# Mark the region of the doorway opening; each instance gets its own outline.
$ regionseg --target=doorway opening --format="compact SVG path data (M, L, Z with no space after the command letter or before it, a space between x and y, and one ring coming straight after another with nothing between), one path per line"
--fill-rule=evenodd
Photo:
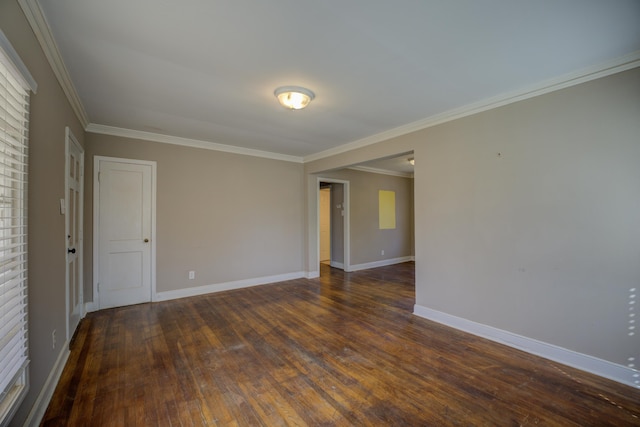
M347 272L379 267L415 260L414 194L415 190L413 179L414 165L413 150L391 156L335 169L316 174L315 199L309 203L315 203L317 214L315 218L316 241L310 240L315 247L308 248L313 255L310 264L316 268L326 262L326 227L321 231L321 221L326 223L322 213L327 211L321 207L321 192L328 188L331 195L339 187L335 183L342 183L344 192L343 199L335 200L335 194L331 196L330 224L329 263L331 267L340 268ZM394 211L399 222L396 227L389 229L379 227L380 190L394 193L395 207ZM355 208L354 228L350 230L350 199L349 194L352 190ZM337 232L336 227L344 224L343 235L336 236ZM344 251L341 255L336 243L344 241ZM326 177L335 176L341 180Z
M320 263L330 265L331 259L331 232L332 220L331 209L332 205L331 200L332 195L331 184L321 182L320 185L319 221L320 233Z
M349 181L325 178L318 178L317 193L318 219L317 235L318 239L317 264L320 272L320 263L349 272L349 261L350 257L349 248Z

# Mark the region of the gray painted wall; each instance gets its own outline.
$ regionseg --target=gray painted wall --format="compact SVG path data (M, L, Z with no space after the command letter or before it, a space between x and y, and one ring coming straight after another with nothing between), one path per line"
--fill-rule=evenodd
M344 265L344 232L345 234L343 217L344 207L344 185L339 183L333 183L331 191L331 201L332 205L331 212L331 261Z
M640 69L636 69L421 131L415 154L420 170L416 175L417 304L626 366L630 357L640 357L640 335L628 336L630 289L640 286Z
M28 224L29 233L28 242L28 310L29 314L30 388L26 398L13 419L11 426L22 425L42 388L58 357L63 351L66 332L65 286L65 217L59 213L59 199L65 198L65 127L69 126L81 145L84 140L84 132L46 59L32 30L16 1L0 1L0 27L7 37L38 84L37 94L31 96L29 139ZM52 348L52 331L56 329L57 341L56 349Z
M639 358L640 334L629 335L629 314L631 289L638 288L640 280L640 67L471 116L304 165L308 176L328 170L413 150L415 159L415 211L416 303L422 306L626 366L630 357ZM308 260L315 258L312 228L315 221L313 198L308 196Z
M413 179L347 169L320 174L324 177L350 181L350 217L351 247L351 265L363 264L371 262L410 256L414 255L413 244ZM378 190L388 190L396 192L396 229L380 230L378 219ZM383 249L385 254L380 254Z
M198 284L302 270L304 249L306 269L314 272L316 259L316 173L413 150L416 161L415 176L416 296L418 304L624 365L630 356L640 357L640 334L628 335L629 291L640 283L640 71L635 69L524 101L307 164L301 165L87 134L89 153L158 160L158 179L163 188L158 196L158 212L162 211L162 235L159 214L158 291L194 285L186 281L186 269L200 271ZM51 348L51 330L65 331L64 270L64 217L59 214L59 199L64 197L64 128L69 125L82 145L85 135L16 1L0 1L0 26L39 84L38 93L31 99L29 203L29 300L30 390L11 425L22 425L62 350ZM85 267L91 267L91 209L85 211ZM263 183L281 182L285 191L278 192ZM250 211L270 205L262 218ZM92 186L88 182L85 202L90 203ZM91 177L91 156L87 157L87 177ZM90 269L86 269L85 285L90 287ZM177 246L181 233L188 237ZM262 242L253 248L248 242Z
M91 133L86 133L87 161L85 180L85 229L92 230L93 160L94 155L157 161L157 292L299 272L303 272L303 168L301 164L214 151ZM89 235L85 242L86 251L85 264L85 300L92 300L92 240ZM188 270L196 270L196 280L188 280Z

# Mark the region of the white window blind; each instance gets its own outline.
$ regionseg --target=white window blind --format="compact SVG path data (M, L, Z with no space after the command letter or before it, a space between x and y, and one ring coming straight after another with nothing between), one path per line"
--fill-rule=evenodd
M8 43L5 36L0 31L0 424L4 424L12 413L27 389L28 342L27 337L27 155L29 108L29 87L19 70L25 65L14 62L17 56Z

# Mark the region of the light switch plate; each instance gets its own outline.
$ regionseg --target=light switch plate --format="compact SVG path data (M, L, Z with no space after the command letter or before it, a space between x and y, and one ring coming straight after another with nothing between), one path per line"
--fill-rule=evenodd
M66 204L65 199L60 199L60 213L61 215L65 215L66 211Z

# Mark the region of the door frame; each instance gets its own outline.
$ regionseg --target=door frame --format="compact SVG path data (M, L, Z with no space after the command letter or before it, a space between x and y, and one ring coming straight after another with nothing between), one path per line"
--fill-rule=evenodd
M344 211L343 222L343 239L344 261L344 272L351 272L350 253L350 181L331 178L325 178L319 176L315 185L316 199L316 261L315 265L319 270L320 260L320 222L319 218L320 212L320 182L343 184L344 195L343 206Z
M80 190L79 188L80 203L78 203L77 222L78 220L78 237L79 247L76 248L78 267L78 279L80 282L80 320L84 317L86 312L84 298L84 271L83 267L84 257L84 185L85 153L84 149L79 143L69 127L65 127L65 195L64 199L65 233L65 243L64 247L66 252L68 247L69 223L69 215L70 203L68 191L69 187L69 174L70 170L69 157L70 146L72 143L80 153ZM66 327L66 334L67 342L70 341L75 331L70 331L70 303L69 299L71 294L69 273L68 266L68 253L65 256L65 303L66 311L65 315Z
M100 236L99 227L100 223L99 219L100 205L100 187L99 176L100 161L105 161L140 165L151 166L151 227L150 268L151 292L150 301L157 302L156 287L156 197L157 189L156 185L157 175L157 162L144 160L120 158L95 155L94 160L93 183L93 292L93 306L98 310L100 306L98 286L100 276L99 271L99 252L100 244L99 240Z

